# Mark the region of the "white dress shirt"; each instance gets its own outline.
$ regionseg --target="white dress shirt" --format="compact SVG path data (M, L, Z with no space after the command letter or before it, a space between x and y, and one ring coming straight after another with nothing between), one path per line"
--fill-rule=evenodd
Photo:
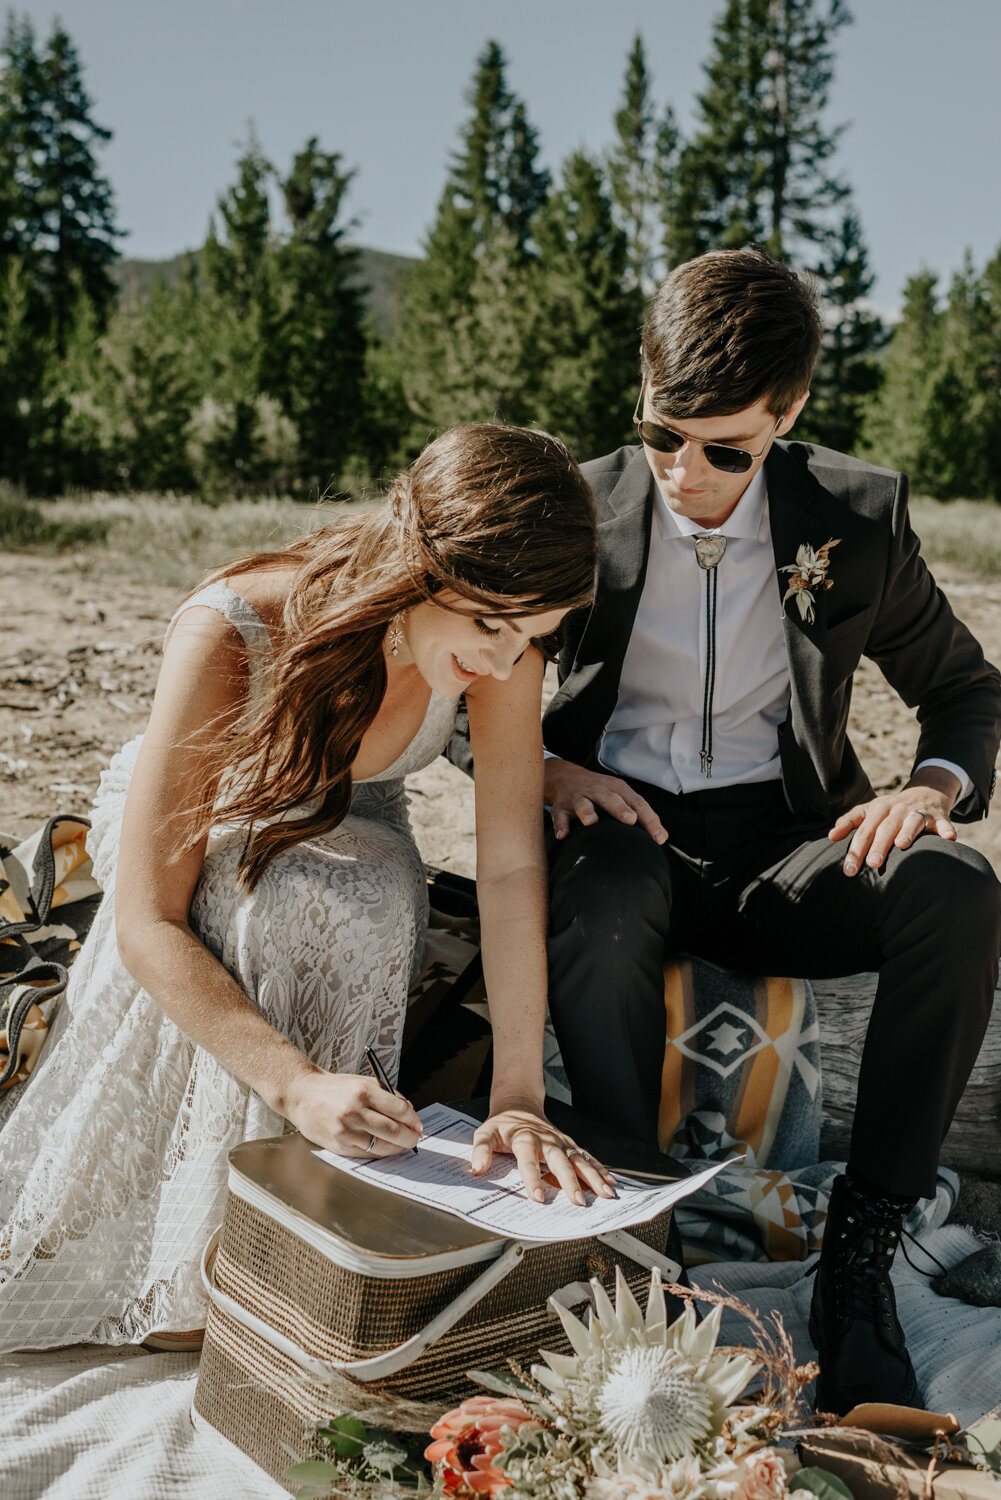
M656 488L647 570L620 677L617 701L598 749L603 768L678 793L779 779L781 772L776 728L787 718L790 688L781 604L770 530L764 468L757 471L731 515L713 531L672 512ZM702 772L703 702L707 644L706 591L709 576L697 563L693 537L719 533L726 538L726 552L717 566L716 641L717 660L712 715L712 778ZM949 761L922 761L946 767L962 781L961 801L973 791L969 775Z
M646 575L619 682L618 698L598 752L603 767L678 793L742 783L773 780L781 776L776 729L788 713L789 675L768 517L764 471L759 469L728 519L714 531L726 537L726 552L717 567L716 664L712 733L713 759L711 780L700 770L707 640L706 593L709 576L697 563L693 538L707 534L705 527L673 513L656 489Z

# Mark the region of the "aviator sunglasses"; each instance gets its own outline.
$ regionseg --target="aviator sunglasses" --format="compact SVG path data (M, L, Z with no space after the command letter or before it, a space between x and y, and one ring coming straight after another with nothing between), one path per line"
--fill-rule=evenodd
M732 474L746 473L755 461L763 455L782 418L776 420L761 450L755 454L743 449L722 443L700 440L643 419L641 415L645 396L645 386L644 382L633 415L633 421L641 441L654 450L668 454L676 454L688 443L701 447L709 464L719 471Z

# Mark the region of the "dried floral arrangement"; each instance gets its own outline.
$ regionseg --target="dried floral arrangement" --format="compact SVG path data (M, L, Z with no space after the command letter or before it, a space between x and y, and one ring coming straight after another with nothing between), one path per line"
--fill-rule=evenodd
M473 1378L495 1389L500 1401L475 1397L435 1425L427 1457L440 1468L446 1495L469 1496L506 1490L505 1500L726 1500L780 1500L791 1486L816 1495L801 1475L787 1482L785 1465L773 1446L798 1405L801 1388L817 1374L816 1365L797 1366L781 1323L772 1331L747 1308L756 1338L755 1348L728 1350L717 1348L722 1309L735 1301L721 1294L680 1292L688 1298L683 1315L669 1323L663 1285L655 1271L644 1313L619 1271L614 1306L599 1281L592 1281L593 1310L587 1327L566 1309L557 1308L573 1354L543 1353L544 1362L506 1378L476 1373ZM749 1401L737 1401L757 1370L763 1377L763 1391ZM693 1302L695 1295L714 1304L707 1318L697 1324ZM849 1494L842 1484L833 1481L838 1496Z
M787 1500L853 1500L850 1488L827 1468L799 1466L793 1447L802 1437L828 1430L803 1409L802 1390L819 1372L815 1363L799 1365L780 1317L764 1318L732 1296L671 1285L670 1294L687 1302L683 1314L670 1323L660 1272L653 1272L645 1311L617 1270L614 1305L599 1281L591 1281L592 1308L587 1325L554 1302L573 1352L565 1355L542 1351L542 1363L504 1373L470 1371L470 1378L490 1393L469 1398L432 1425L430 1439L367 1428L360 1419L344 1415L318 1433L332 1449L332 1458L294 1465L285 1477L301 1482L300 1497L416 1494L455 1500L502 1496L502 1500ZM740 1348L717 1347L723 1308L736 1310L749 1323L754 1343ZM868 1434L882 1460L892 1462L897 1449ZM697 1323L694 1301L711 1304L709 1315ZM981 1467L996 1472L1001 1447ZM751 1397L744 1394L755 1375L757 1389Z
M803 543L797 550L795 563L781 567L779 571L791 575L782 605L794 598L801 617L807 624L812 624L815 617L816 593L829 590L834 583L827 575L830 562L830 550L839 544L841 539L832 538L816 550L808 543Z

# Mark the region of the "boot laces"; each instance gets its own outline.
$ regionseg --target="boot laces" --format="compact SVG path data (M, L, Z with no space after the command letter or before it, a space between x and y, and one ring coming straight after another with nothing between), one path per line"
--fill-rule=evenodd
M891 1330L897 1329L896 1304L889 1273L900 1234L899 1226L893 1222L867 1221L859 1232L857 1226L859 1222L855 1215L848 1215L848 1225L856 1228L855 1235L846 1230L842 1235L842 1244L836 1257L837 1273L835 1278L836 1298L839 1315L852 1319L861 1318Z

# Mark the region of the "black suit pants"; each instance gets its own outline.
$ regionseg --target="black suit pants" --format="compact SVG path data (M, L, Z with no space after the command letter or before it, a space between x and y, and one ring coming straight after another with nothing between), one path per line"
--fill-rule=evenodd
M576 1106L621 1132L655 1143L665 1036L663 963L679 950L740 971L818 978L879 969L879 983L861 1060L850 1165L888 1192L910 1197L933 1193L940 1147L979 1051L990 1014L1001 951L1001 888L987 861L964 845L923 834L909 850L892 850L883 869L846 877L841 869L848 844L828 840L826 827L799 822L787 811L779 783L708 790L677 796L634 782L656 809L669 833L669 844L659 847L643 830L603 815L590 828L577 824L560 843L550 836L551 873L550 1006Z

